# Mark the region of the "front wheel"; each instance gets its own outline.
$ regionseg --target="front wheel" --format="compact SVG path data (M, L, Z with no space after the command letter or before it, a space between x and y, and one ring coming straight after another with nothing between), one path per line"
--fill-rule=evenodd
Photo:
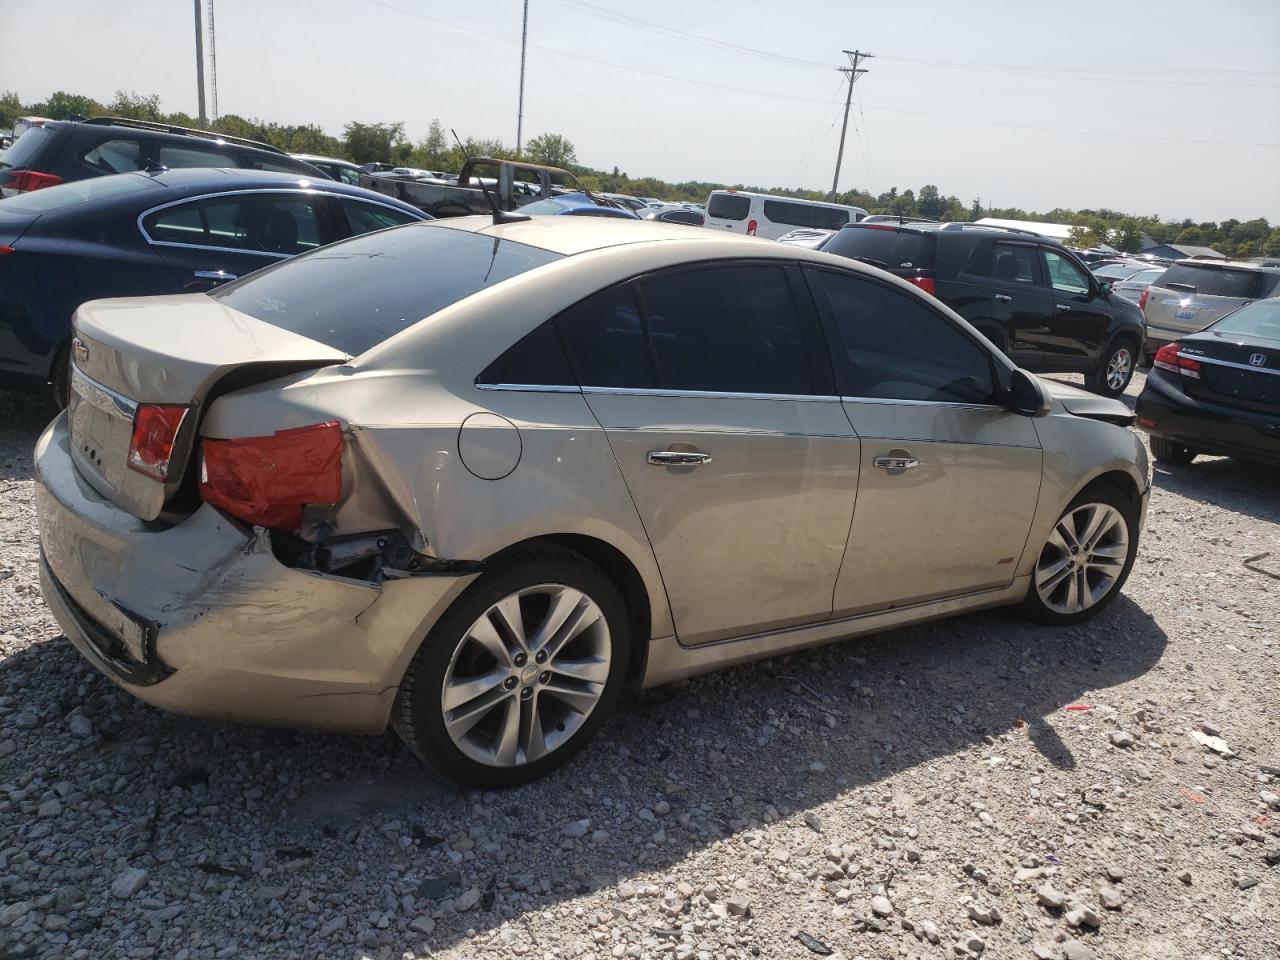
M1097 483L1083 491L1069 504L1050 533L1038 556L1023 609L1032 620L1049 625L1072 624L1091 618L1115 599L1128 576L1136 553L1138 538L1138 512L1134 504L1118 489L1105 483Z
M1085 385L1091 391L1110 397L1116 397L1124 392L1132 378L1135 366L1135 349L1127 339L1121 339L1112 344L1105 352L1098 367L1085 375Z
M631 646L625 605L615 586L599 568L574 552L551 548L521 553L498 561L458 599L430 632L405 674L393 713L395 729L418 756L442 774L463 785L482 788L510 787L541 777L567 762L608 718L624 681Z

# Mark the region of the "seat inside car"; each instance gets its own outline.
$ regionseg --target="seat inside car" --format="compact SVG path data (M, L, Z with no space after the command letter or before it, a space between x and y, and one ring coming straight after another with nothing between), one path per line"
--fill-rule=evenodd
M263 233L262 247L269 252L292 254L298 251L298 225L292 213L284 209L276 209L268 216Z

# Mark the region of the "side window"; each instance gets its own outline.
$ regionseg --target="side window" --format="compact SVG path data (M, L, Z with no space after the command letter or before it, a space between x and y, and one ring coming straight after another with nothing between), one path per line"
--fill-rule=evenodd
M813 394L813 377L807 359L803 333L784 270L779 266L741 265L688 270L640 282L648 328L646 332L660 388L683 390L781 394Z
M338 197L338 201L347 219L352 235L357 235L417 221L417 219L406 213L382 205L370 203L346 197Z
M1038 267L1039 253L1035 247L1020 244L996 243L994 247L994 253L991 277L1004 282L1034 285L1040 284Z
M276 161L252 155L246 155L241 158L241 165L253 169L271 172L278 172L300 174L298 166L285 161Z
M207 225L209 245L255 252L292 255L305 252L321 245L321 235L315 210L309 197L300 194L253 193L233 195L202 201L201 205Z
M990 356L947 318L907 294L865 279L844 274L814 271L808 273L818 298L823 299L841 339L848 362L846 372L841 370L841 392L848 396L879 399L988 404L995 402L996 394Z
M238 194L194 202L161 210L147 216L142 223L153 241L174 242L255 252L294 254L313 249L321 244L317 218L309 198L303 195L261 194Z
M553 322L546 322L525 336L489 365L476 379L476 384L487 385L509 384L514 385L574 385L575 383Z
M656 384L645 327L633 287L625 286L606 290L582 301L560 315L555 322L577 382L585 387L654 388Z
M162 165L169 168L212 167L226 167L235 165L232 157L220 150L197 146L160 143L157 161Z
M198 201L188 203L163 209L148 216L144 221L144 227L149 237L154 241L176 243L207 245L207 234Z
M145 162L139 141L127 139L112 139L103 142L81 155L80 159L104 173L119 173L136 171L142 168Z
M337 179L344 183L358 186L360 181L360 171L358 170L346 167L339 167L337 171L338 175Z
M1090 287L1089 282L1083 271L1068 259L1051 250L1045 249L1043 252L1051 285L1056 291L1074 295L1088 294Z

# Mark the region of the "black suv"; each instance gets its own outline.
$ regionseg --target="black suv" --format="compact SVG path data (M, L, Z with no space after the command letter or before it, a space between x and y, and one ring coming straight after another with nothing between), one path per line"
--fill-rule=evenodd
M1075 255L1053 241L1034 233L969 224L888 223L850 224L832 236L820 249L879 267L931 293L974 326L1021 367L1036 372L1084 372L1088 389L1111 397L1121 394L1129 383L1146 335L1143 315L1135 303L1111 293L1110 284L1096 279Z
M7 197L65 182L125 172L196 167L228 167L290 173L323 180L332 179L316 167L269 145L213 132L105 116L79 121L54 121L27 130L0 158L0 196Z

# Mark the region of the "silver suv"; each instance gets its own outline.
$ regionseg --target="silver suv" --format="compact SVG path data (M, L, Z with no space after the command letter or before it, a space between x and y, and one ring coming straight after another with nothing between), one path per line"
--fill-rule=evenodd
M204 294L87 303L77 312L71 406L41 436L36 453L43 590L55 616L85 658L136 696L166 709L212 717L377 732L392 724L415 752L448 776L473 785L512 785L557 768L603 724L621 691L917 621L1011 603L1042 624L1076 624L1116 598L1133 562L1150 489L1147 458L1124 404L1026 374L949 308L900 279L847 258L695 228L587 218L469 217L398 227L319 249Z
M1171 265L1159 279L1152 283L1139 301L1146 319L1147 333L1144 351L1148 367L1158 348L1182 336L1198 332L1249 301L1276 296L1280 291L1280 268L1247 262L1201 260L1182 260Z

